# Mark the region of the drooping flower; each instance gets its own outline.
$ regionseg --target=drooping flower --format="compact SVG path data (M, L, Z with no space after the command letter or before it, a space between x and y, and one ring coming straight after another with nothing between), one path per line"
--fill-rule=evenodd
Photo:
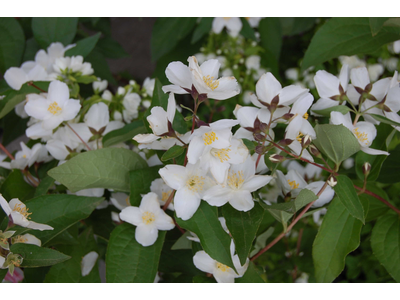
M10 167L13 169L19 169L23 170L27 167L31 167L35 162L46 162L51 161L52 157L48 155L46 148L42 144L38 143L36 144L30 149L22 142L20 142L21 150L17 152L15 156L15 160L11 160Z
M239 17L217 17L213 19L212 27L212 31L216 33L217 34L221 33L221 32L225 26L226 27L229 35L233 37L237 37L242 27L242 23Z
M7 83L12 89L17 90L21 89L23 84L29 81L43 81L47 79L47 73L42 66L31 61L27 61L20 68L12 67L7 70L4 75L4 79L5 79Z
M130 206L122 210L120 214L120 219L136 226L135 235L136 241L144 247L154 244L158 236L158 230L172 230L175 226L173 220L161 209L157 198L157 194L150 192L143 197L139 207Z
M41 245L41 240L34 236L34 235L27 233L29 234L19 235L11 238L12 244L19 243L23 243L36 245L40 247Z

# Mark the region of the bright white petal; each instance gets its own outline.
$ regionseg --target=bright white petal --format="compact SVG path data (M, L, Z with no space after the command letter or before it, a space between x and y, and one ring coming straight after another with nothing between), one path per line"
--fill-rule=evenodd
M82 258L81 265L81 272L83 277L88 275L91 271L95 265L97 260L99 256L95 251L91 251Z
M216 266L216 261L209 256L205 251L197 251L193 258L193 262L196 267L200 270L207 273L213 273L214 269Z
M121 220L129 223L136 226L143 223L142 214L142 213L138 207L137 207L130 206L125 208L120 212L119 216Z
M200 205L201 200L198 194L193 192L189 190L186 187L181 189L177 190L174 198L174 205L175 211L177 216L183 220L187 220L190 219L197 210Z
M153 245L156 241L158 236L158 229L153 226L149 226L144 224L140 224L136 229L135 234L136 241L140 244L145 247Z

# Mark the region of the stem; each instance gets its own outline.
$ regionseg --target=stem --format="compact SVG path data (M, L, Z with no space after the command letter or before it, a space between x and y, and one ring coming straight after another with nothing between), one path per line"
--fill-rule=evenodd
M2 143L0 143L0 148L11 160L15 160L14 156L4 147Z
M302 227L299 231L299 232L296 248L296 256L299 256L300 251L301 241L304 229ZM297 277L297 274L298 270L297 265L295 265L293 273L293 281L295 281Z
M31 86L35 88L44 93L48 93L46 91L40 88L33 83L33 81L29 82L28 81L28 86Z
M261 255L268 250L284 237L286 233L290 231L294 226L310 208L314 203L317 200L313 200L315 201L310 202L301 212L291 223L287 228L287 230L283 232L279 235L270 243L251 258L250 260L253 261L259 257ZM326 181L316 196L319 198L319 197L328 185L328 181Z
M173 219L175 226L179 229L182 234L185 234L185 230L180 227L175 220L176 219Z
M263 154L259 153L256 163L256 169L257 169L260 159L262 155ZM264 146L266 141L265 139L264 142L263 141L262 146Z
M358 121L360 116L362 115L358 113L357 113L353 123L353 126L355 126L357 122Z
M25 170L23 170L24 175L25 175L32 185L36 187L40 184L39 183L30 173L26 168Z
M68 123L65 123L73 132L81 141L90 152L91 150L91 149L87 144L78 134Z
M166 211L166 210L171 202L172 202L173 197L175 193L175 190L173 190L170 195L163 207L163 210Z
M395 207L386 200L378 195L370 191L365 189L363 192L364 193L374 197L386 205L398 214L400 215L400 211L399 209ZM354 187L355 188L359 190L363 190L364 189L357 186L355 184Z

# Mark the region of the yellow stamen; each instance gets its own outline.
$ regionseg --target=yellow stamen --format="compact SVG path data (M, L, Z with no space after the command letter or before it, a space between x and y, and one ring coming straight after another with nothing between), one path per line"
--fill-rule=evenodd
M357 130L359 129L358 127L353 129L353 132L360 142L365 143L365 145L369 145L368 134L364 132L361 133Z
M11 242L16 243L25 243L29 240L28 239L23 237L24 236L19 235L11 240L13 241Z
M143 222L147 225L148 225L155 221L155 215L153 213L149 212L145 212L144 214L143 212L142 218Z
M4 239L0 239L1 242L5 244L8 244L8 239L6 238L2 238Z
M243 171L238 171L238 173L237 173L230 171L228 177L228 181L227 179L228 184L231 188L236 189L240 188L244 182L244 176Z
M303 135L300 131L299 134L296 138L301 144L302 138L304 135L304 133Z
M306 112L303 116L303 118L307 120L309 116L310 115Z
M218 158L219 158L221 163L230 159L230 156L228 154L231 150L230 148L218 149L213 148L211 151L211 154Z
M287 180L291 188L291 189L295 189L299 187L299 183L295 183L297 182L294 180L293 181Z
M216 140L218 140L218 138L215 133L215 132L211 131L213 132L207 133L205 133L203 139L205 145L210 145Z
M171 191L167 192L162 192L162 197L161 201L163 202L167 202L166 201L169 197L171 193Z
M205 178L202 176L193 175L187 180L186 185L189 190L193 192L203 191L203 188Z
M59 114L62 110L62 109L59 105L58 107L58 103L54 101L54 102L49 105L48 110L48 111L54 115Z
M221 270L223 272L225 272L229 270L231 268L227 266L218 262L217 263L217 268Z
M208 76L203 76L203 80L206 84L209 87L213 90L214 90L219 86L219 82L218 80L214 80L214 77L210 77L210 75L206 75Z
M23 204L19 203L14 206L13 211L19 212L21 214L27 219L31 219L30 218L29 216L33 213L28 213L29 208L28 210L26 207L22 207L22 205Z

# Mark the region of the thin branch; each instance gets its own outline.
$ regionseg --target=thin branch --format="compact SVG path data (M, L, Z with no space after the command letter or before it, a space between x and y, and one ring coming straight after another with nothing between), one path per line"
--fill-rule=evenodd
M374 197L386 205L398 214L400 215L400 211L399 209L395 207L386 200L378 195L370 191L365 189L363 192L364 193ZM355 188L361 191L364 189L357 186L355 184L354 187Z
M35 88L44 93L46 93L48 92L40 88L33 83L33 81L29 81L31 82L28 82L28 86L31 86Z
M175 190L173 190L170 195L163 207L163 209L165 212L168 207L170 203L171 203L175 193Z
M0 143L0 148L11 160L15 160L14 156L4 147L2 143Z
M65 123L73 132L81 141L90 152L91 150L91 149L88 145L79 135L70 125L71 124Z

